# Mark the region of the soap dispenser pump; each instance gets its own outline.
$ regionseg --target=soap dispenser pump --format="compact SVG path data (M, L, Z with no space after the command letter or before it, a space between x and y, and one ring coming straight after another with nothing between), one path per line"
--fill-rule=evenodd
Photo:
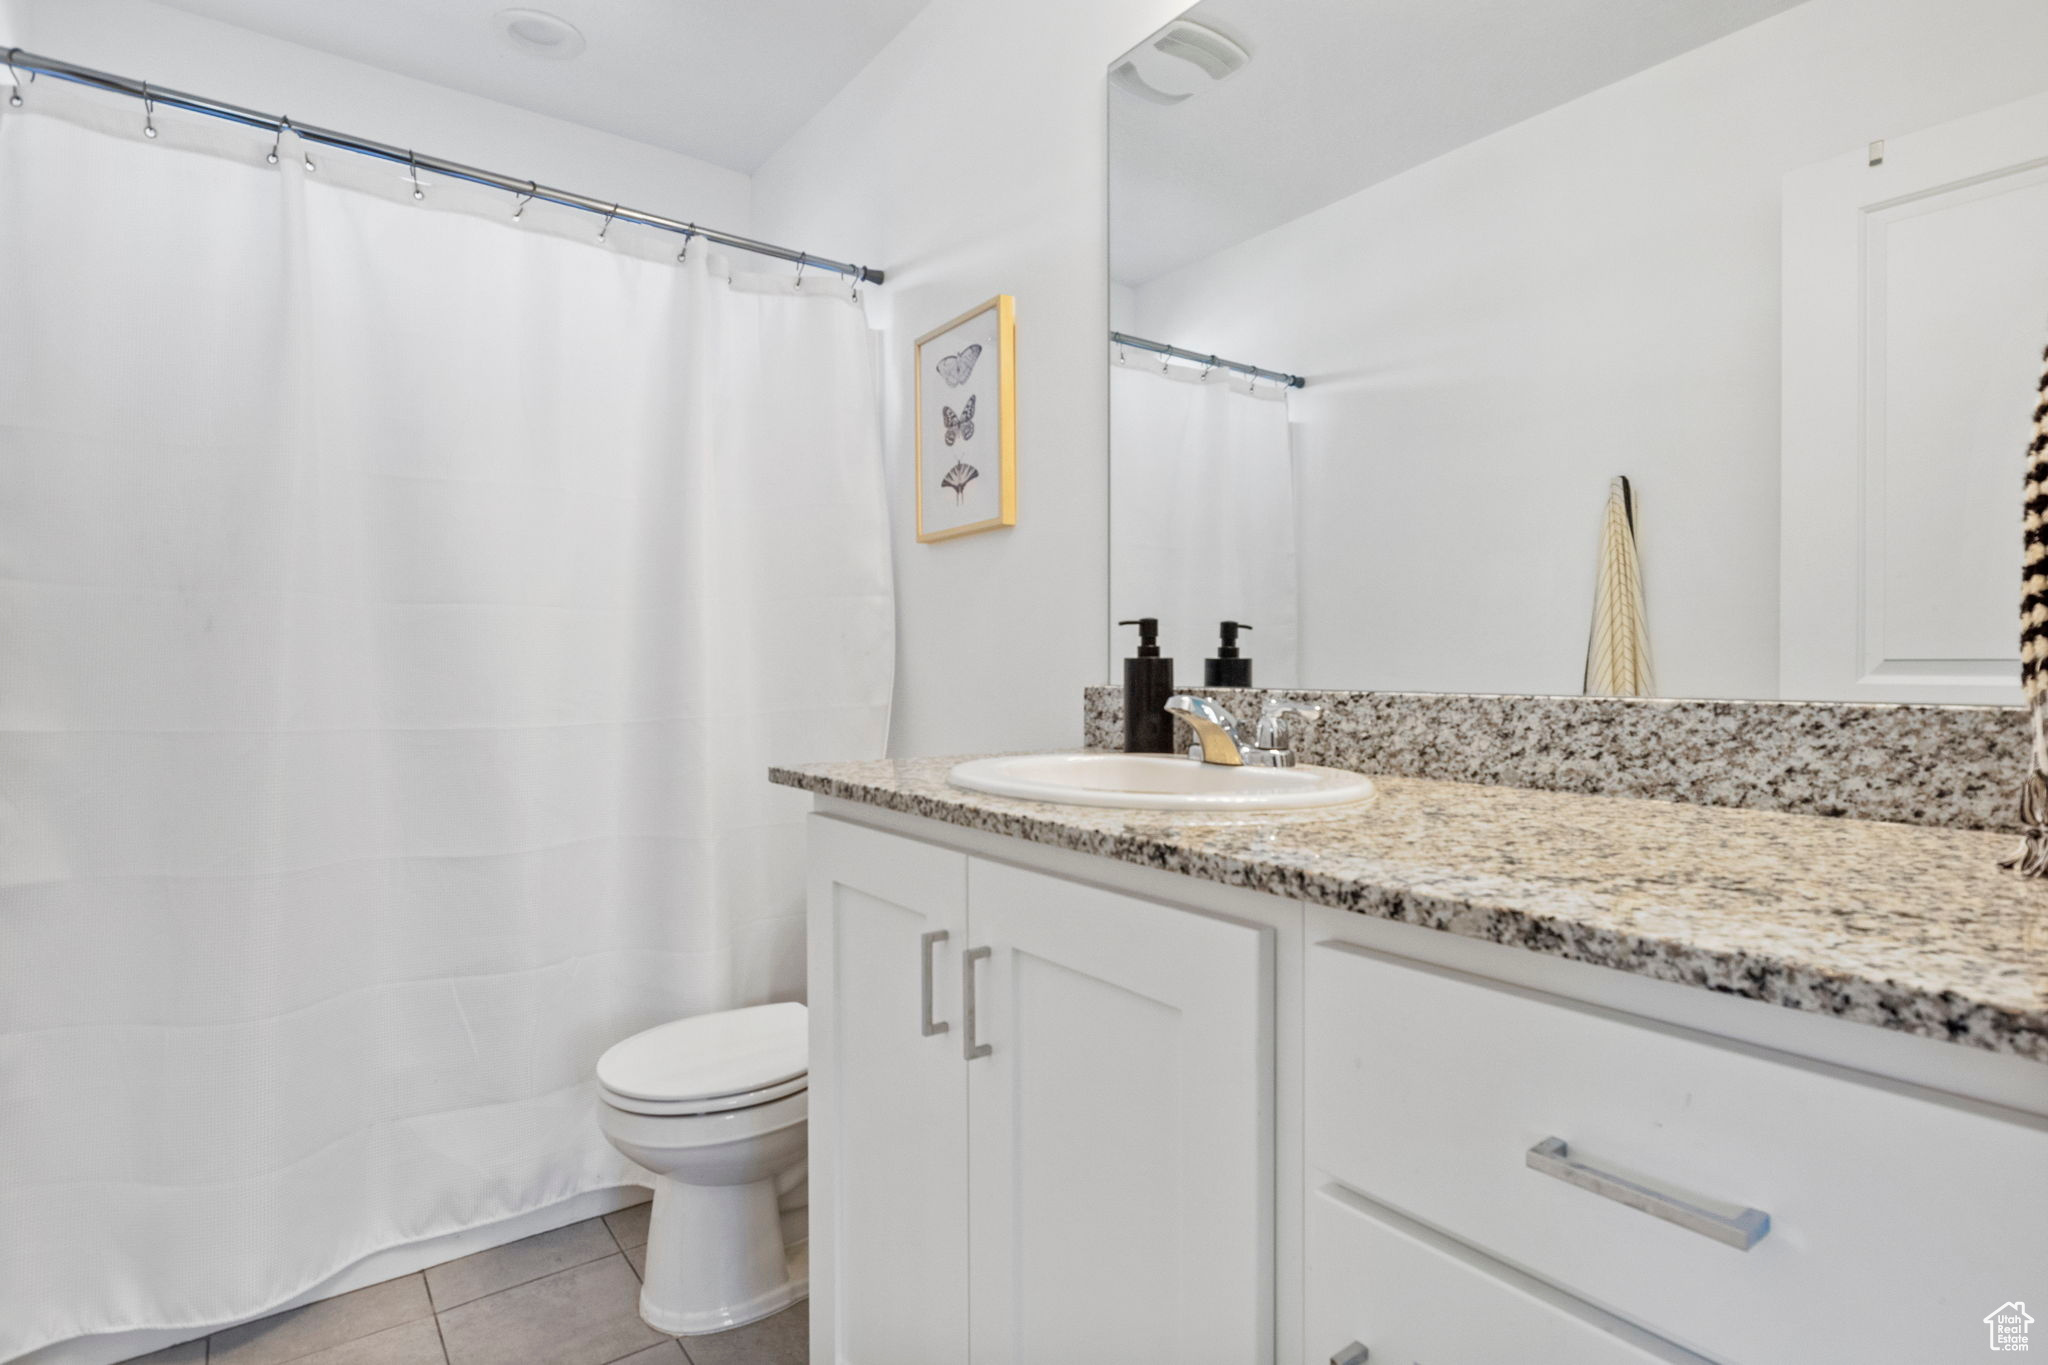
M1149 617L1120 621L1118 625L1136 625L1140 631L1137 654L1124 660L1124 751L1132 753L1175 753L1173 719L1163 708L1174 692L1172 659L1162 657L1158 641L1158 619Z
M1205 660L1204 685L1208 687L1248 688L1252 686L1252 660L1240 656L1237 640L1238 631L1253 629L1249 624L1224 619L1220 624L1220 642L1216 657Z

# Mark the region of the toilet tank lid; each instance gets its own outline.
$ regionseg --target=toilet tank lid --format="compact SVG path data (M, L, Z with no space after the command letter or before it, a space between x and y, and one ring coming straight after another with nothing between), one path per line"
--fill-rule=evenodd
M804 1004L789 1002L700 1015L657 1026L614 1044L597 1062L597 1079L608 1091L630 1098L654 1101L686 1101L734 1095L785 1083L807 1073L807 1010Z

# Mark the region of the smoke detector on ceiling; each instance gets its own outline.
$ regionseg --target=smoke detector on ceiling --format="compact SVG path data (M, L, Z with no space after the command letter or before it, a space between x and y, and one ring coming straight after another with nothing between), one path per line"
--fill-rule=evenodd
M1155 104L1176 105L1227 78L1246 66L1251 56L1243 46L1207 25L1179 19L1133 50L1112 69L1109 79L1119 88Z
M498 12L497 21L514 46L530 54L556 60L565 60L580 54L586 46L584 36L574 25L554 14L531 8L511 8Z

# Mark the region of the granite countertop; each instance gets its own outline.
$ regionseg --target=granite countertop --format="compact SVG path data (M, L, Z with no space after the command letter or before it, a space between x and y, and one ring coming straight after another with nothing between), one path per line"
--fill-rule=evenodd
M945 775L963 757L818 764L770 770L778 784L961 826L1989 1050L2048 1062L2048 882L2024 882L1995 865L2014 843L2010 835L1379 776L1369 802L1322 811L1204 816L1043 804L951 789Z

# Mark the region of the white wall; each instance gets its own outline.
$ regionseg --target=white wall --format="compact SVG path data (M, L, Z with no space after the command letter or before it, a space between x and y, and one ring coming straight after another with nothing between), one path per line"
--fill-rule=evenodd
M1138 300L1136 289L1129 285L1111 282L1110 290L1110 323L1114 330L1142 334L1137 312Z
M747 176L680 154L451 90L142 0L0 0L0 49L9 46L344 131L684 219L745 233L750 225L750 185Z
M1780 179L1788 169L2048 89L2048 3L2024 0L1814 0L1804 6L1493 136L1138 290L1147 331L1310 377L1295 401L1304 519L1303 679L1316 685L1454 691L1578 691L1589 619L1598 520L1611 474L1630 474L1641 500L1644 573L1660 692L1693 696L1775 696L1777 683Z
M899 665L893 750L928 754L1079 743L1081 686L1103 678L1102 625L1106 608L1106 63L1185 8L1183 0L937 0L755 175L756 233L766 238L887 268L889 284L868 294L871 316L884 335L885 433L890 462L899 599ZM914 538L909 359L914 337L999 291L1016 295L1019 343L1018 526L949 542L920 546Z

